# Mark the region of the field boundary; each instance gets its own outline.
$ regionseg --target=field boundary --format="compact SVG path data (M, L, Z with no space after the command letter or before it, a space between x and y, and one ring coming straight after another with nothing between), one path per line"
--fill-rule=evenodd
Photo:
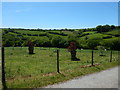
M27 78L22 80L22 78L20 82L19 80L19 83L14 83L15 82L14 80L9 82L7 82L7 85L12 88L18 88L18 86L22 86L21 85L23 86L19 88L30 88L36 87L36 88L40 87L38 88L43 88L48 85L52 85L56 83L63 82L74 78L83 76L94 73L102 71L108 69L115 67L119 66L118 65L118 63L116 62L110 62L103 64L90 67L83 68L79 69L81 68L79 67L74 70L66 70L69 72L63 71L60 73L56 73L52 74L50 73L47 75L45 75L41 77L42 76L30 77L29 79ZM22 83L23 80L26 82ZM36 84L32 84L35 82L36 82ZM12 82L13 83L15 84L13 86Z

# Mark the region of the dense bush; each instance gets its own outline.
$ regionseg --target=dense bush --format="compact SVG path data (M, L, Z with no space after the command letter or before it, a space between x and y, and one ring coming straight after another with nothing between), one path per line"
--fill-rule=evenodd
M39 47L43 46L41 47L50 47L51 45L49 38L40 38L42 39L38 38L40 39L34 39L33 44L34 42L35 46Z
M94 48L100 45L100 40L91 39L87 41L87 44L88 48L92 49L96 49Z
M115 38L111 39L106 39L101 42L101 45L107 48L107 49L120 50L120 38Z
M65 39L59 36L54 36L51 41L51 43L53 47L58 47L59 48L66 47L67 43Z

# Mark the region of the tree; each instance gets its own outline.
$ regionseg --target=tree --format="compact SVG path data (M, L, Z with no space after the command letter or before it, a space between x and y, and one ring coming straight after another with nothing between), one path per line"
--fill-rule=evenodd
M111 39L103 40L101 43L101 45L107 48L107 49L120 50L120 38L115 38Z
M59 36L54 36L51 41L52 46L60 48L61 47L66 47L67 41L63 38Z
M111 25L111 30L115 29L116 27L113 25Z
M101 26L103 25L98 25L96 28L99 33L103 32L107 32L111 30L111 26L107 25Z
M94 48L97 47L99 44L100 46L99 40L89 39L88 41L87 39L87 44L88 48L92 49L96 49Z
M79 34L82 34L83 32L83 30L79 30Z
M9 47L14 45L14 42L9 40L8 38L7 40L5 40L3 44L5 45L3 46Z
M102 25L100 25L96 27L97 31L98 32L102 32L103 29Z
M79 47L79 43L78 38L75 34L69 34L67 39L68 43L73 42L75 42L77 47Z
M117 38L113 40L112 43L113 43L111 47L111 49L116 50L120 50L120 38Z
M107 32L111 30L111 27L108 25L104 25L103 28L103 32Z

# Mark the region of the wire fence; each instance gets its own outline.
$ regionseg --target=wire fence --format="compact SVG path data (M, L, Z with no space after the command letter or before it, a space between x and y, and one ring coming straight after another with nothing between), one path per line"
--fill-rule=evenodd
M76 57L80 59L80 61L71 61L71 56L67 49L57 48L53 48L35 47L34 49L34 53L36 54L29 55L28 52L28 48L26 47L5 47L5 54L4 52L5 58L5 65L6 79L13 79L19 77L28 77L40 75L45 75L50 73L54 73L59 72L57 73L63 72L70 69L74 70L75 68L84 67L82 66L92 65L92 56L93 54L93 65L96 65L111 62L117 62L118 60L118 51L112 51L111 53L111 50L104 51L103 55L101 57L99 51L100 50L94 50L92 54L92 51L93 50L88 50L82 49L84 50L77 49L77 53Z

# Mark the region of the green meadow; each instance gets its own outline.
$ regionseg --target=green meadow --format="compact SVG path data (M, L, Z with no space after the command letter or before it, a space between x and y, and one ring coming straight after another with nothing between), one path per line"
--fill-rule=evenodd
M0 40L5 49L5 68L6 84L8 88L34 88L43 87L52 84L60 82L63 82L67 80L72 79L75 77L81 76L92 73L96 72L117 66L118 64L118 58L120 47L120 28L119 26L109 25L100 25L94 28L80 29L48 29L45 30L41 29L23 29L17 28L19 29L9 28L3 28L1 33L0 34L2 34L2 40ZM68 48L70 42L76 42L77 50L77 58L81 59L79 60L81 61L71 61L71 56L69 51L68 53L67 46ZM33 42L34 46L34 53L36 54L29 55L28 52L28 41L30 40ZM59 67L60 73L57 72L57 54L56 50L59 50ZM92 60L92 49L94 49L94 54L93 56L94 64L95 65L91 66ZM110 54L112 50L112 62L110 62ZM100 51L102 50L103 52L103 56L100 56Z
M36 54L30 55L28 53L28 48L26 47L5 47L5 67L7 83L7 87L10 88L27 88L42 87L47 85L56 83L60 81L68 80L74 77L83 75L91 73L102 70L108 68L107 66L109 66L109 68L117 65L118 59L118 51L113 51L112 60L111 64L110 61L110 51L104 51L104 55L106 56L99 56L99 52L98 50L94 50L94 65L97 65L92 67L87 67L87 66L91 65L91 50L82 50L78 49L77 52L77 57L80 58L80 61L71 61L70 57L70 53L66 50L68 49L56 48L49 48L35 47L34 49L34 53ZM57 73L57 57L56 50L59 49L59 59L60 69L60 73L61 74ZM81 68L85 66L86 66L86 68ZM57 78L58 77L60 78Z

